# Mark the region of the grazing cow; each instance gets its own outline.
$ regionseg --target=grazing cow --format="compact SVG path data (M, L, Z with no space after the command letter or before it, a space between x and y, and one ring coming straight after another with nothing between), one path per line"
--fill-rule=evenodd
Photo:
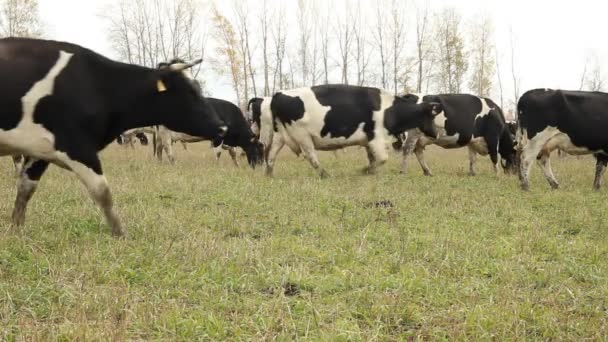
M274 133L272 112L271 111L270 106L272 99L271 97L265 97L263 98L251 98L248 104L248 110L251 114L251 124L252 130L264 147L264 161L266 162L268 157L268 153L275 137ZM276 139L283 139L279 134ZM299 152L295 153L299 156Z
M388 158L387 147L388 135L395 136L409 129L418 128L425 134L435 138L436 131L433 125L433 119L442 109L440 104L423 103L419 104L409 102L380 89L345 85L325 85L277 92L270 102L273 125L262 125L262 130L272 128L275 136L279 136L283 139L273 138L267 160L267 175L272 176L275 158L285 144L297 154L302 153L321 177L327 176L327 172L322 168L317 157L316 150L335 150L354 145L365 146L370 164L363 170L371 174L375 173L377 167L385 163Z
M263 146L258 142L258 138L252 131L250 126L239 108L231 102L219 99L211 98L206 98L206 101L211 105L222 120L226 123L228 130L225 136L219 139L212 140L212 146L218 161L223 149L227 149L234 163L238 167L236 148L239 147L245 151L249 165L254 168L262 158L263 150ZM162 152L165 151L172 164L175 160L171 146L173 142L179 141L185 143L192 143L209 140L203 137L198 137L181 133L173 132L161 126L158 131L158 138L160 142L156 149L158 158L162 161Z
M130 146L128 147L134 148L136 138L143 146L147 146L149 142L147 137L143 130L144 129L133 129L125 132L120 135L116 140L119 145L124 145L125 147Z
M608 160L608 99L608 93L541 89L527 91L518 101L519 126L517 134L518 148L521 152L521 167L520 176L522 189L529 190L529 177L533 160L537 159L550 186L554 189L559 188L559 184L555 178L550 163L550 154L553 150L557 149L569 154L578 155L594 153L596 160L596 172L594 184L595 189L600 189L602 176L605 171Z
M405 100L415 103L427 102L432 103L440 103L443 109L442 113L435 118L434 123L439 129L439 134L436 139L425 137L416 130L409 131L403 149L402 172L406 172L407 158L414 151L425 176L432 176L429 168L425 161L423 152L427 145L434 144L449 149L467 146L469 154L469 175L476 175L475 169L476 155L489 155L496 173L498 169L498 158L500 154L505 173L515 173L516 152L514 148L515 136L510 133L501 110L494 102L489 99L466 94L451 94L422 96L413 94L404 95ZM398 148L400 143L393 146Z
M63 42L18 38L0 39L0 91L2 95L0 99L0 155L27 155L19 183L12 219L16 227L24 223L27 204L37 188L38 182L50 163L74 172L88 190L92 198L102 209L114 235L121 237L125 232L113 208L112 196L97 154L123 132L132 128L163 124L172 129L194 135L216 138L226 133L227 127L182 72L195 64L181 64L165 70L160 70L116 62L80 46Z

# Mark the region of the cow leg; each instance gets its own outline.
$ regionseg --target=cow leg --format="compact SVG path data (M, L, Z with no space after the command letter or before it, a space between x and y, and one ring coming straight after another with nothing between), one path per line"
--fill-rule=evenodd
M165 144L163 142L163 147L168 159L169 159L171 165L174 165L175 163L175 156L174 156L172 147L171 143Z
M546 143L552 137L547 137L537 134L533 139L529 140L527 144L523 148L521 155L520 168L521 188L524 190L529 190L529 178L533 162L537 157L540 153L543 147Z
M215 156L216 160L216 164L219 164L220 157L222 152L222 144L220 141L219 145L214 145L216 144L212 143L213 152Z
M155 155L159 163L162 163L163 147L163 145L159 138L155 143Z
M425 176L430 176L431 178L432 174L424 158L424 146L417 145L414 151Z
M238 162L237 156L238 157L236 150L234 147L229 147L228 152L231 157L234 164L236 168L239 168L240 166Z
M107 181L102 171L101 164L96 154L92 154L86 158L78 158L84 161L75 160L64 154L60 156L59 160L74 172L87 189L91 197L102 210L114 236L119 237L124 236L125 232L119 219L113 209L113 198Z
M542 153L542 151L537 160L539 165L542 169L545 177L550 185L553 189L557 189L559 188L559 184L555 178L555 177L552 170L550 160L550 154L548 153Z
M188 149L187 150L187 146L186 142L182 142L183 149L187 151Z
M272 143L266 154L266 176L271 177L273 176L274 167L276 158L278 154L281 150L284 147L285 143L281 137L275 137L272 141Z
M407 137L402 149L403 153L403 154L400 173L406 173L407 167L407 159L414 151L419 141L419 137L412 133L413 134L408 134L408 137Z
M369 163L369 165L363 168L362 172L365 174L375 174L376 172L376 159L372 151L372 149L370 145L366 146L366 150Z
M24 166L24 157L21 155L17 155L12 157L15 171L15 177L19 177L22 169Z
M40 179L48 167L49 163L47 161L39 160L35 160L27 158L25 162L18 182L16 199L12 215L12 222L14 226L22 226L25 221L25 215L28 203L35 192Z
M604 173L605 173L608 162L608 156L607 156L600 154L595 154L596 160L596 169L595 178L593 186L594 190L600 190L601 186L601 181Z
M477 152L470 146L468 147L469 165L469 176L475 176L476 174L475 169L475 165L477 158Z
M309 136L304 138L298 139L298 142L304 156L309 162L311 165L318 173L321 178L326 178L330 175L321 167L312 139Z
M368 155L369 162L369 166L363 170L368 174L374 174L377 172L377 168L385 164L388 159L388 155L384 141L380 139L374 139L368 143L365 147Z
M157 141L157 131L155 127L153 134L152 133L153 147L153 156L156 157L157 155L158 150L157 149L158 142Z

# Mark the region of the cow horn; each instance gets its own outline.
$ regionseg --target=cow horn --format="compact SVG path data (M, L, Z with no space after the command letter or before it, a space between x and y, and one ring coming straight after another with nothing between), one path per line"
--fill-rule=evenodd
M202 63L203 59L199 59L201 58L189 63L180 63L172 65L171 66L172 69L176 71L182 71L193 67L194 66L199 64Z

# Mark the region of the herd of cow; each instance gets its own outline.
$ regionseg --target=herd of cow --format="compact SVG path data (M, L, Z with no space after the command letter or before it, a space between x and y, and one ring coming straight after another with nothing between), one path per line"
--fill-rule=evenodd
M16 164L23 157L12 220L13 226L24 224L27 205L49 163L74 172L103 211L114 235L121 236L126 232L113 208L112 196L97 153L117 138L123 143L130 143L136 136L147 144L146 132L153 133L155 154L161 159L163 151L173 161L172 142L190 142L210 140L218 157L222 149L227 149L237 164L236 148L242 148L251 167L265 163L267 175L272 176L277 156L284 146L307 159L322 178L328 175L318 159L317 150L335 150L351 146L361 146L366 149L369 165L364 168L365 173L373 173L388 160L388 145L403 151L402 171L405 171L407 157L414 151L425 175L432 175L423 154L426 145L435 144L445 148L468 147L471 175L475 175L476 154L489 155L496 173L500 162L506 173L519 173L522 188L528 190L531 165L536 158L552 188L559 187L551 169L550 154L556 149L572 154L593 153L597 160L594 187L599 189L608 159L608 93L539 89L526 92L518 102L518 123L506 122L501 109L490 99L465 94L421 95L409 94L397 96L382 89L344 85L325 85L279 91L271 97L250 99L248 108L252 120L247 120L239 108L228 101L203 97L200 88L190 75L189 69L201 61L190 63L176 60L151 68L116 62L82 47L64 42L17 38L0 39L0 156L14 156Z

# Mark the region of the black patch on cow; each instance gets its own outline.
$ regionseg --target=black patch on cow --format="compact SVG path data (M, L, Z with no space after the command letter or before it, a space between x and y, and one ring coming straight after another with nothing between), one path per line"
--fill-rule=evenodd
M280 121L284 125L290 125L294 122L303 118L305 111L304 103L301 98L289 96L279 92L274 95L271 102L271 111L275 125L274 130L277 131L276 126L276 120Z
M373 119L373 112L380 110L381 105L380 90L376 88L356 87L350 87L342 85L331 85L327 86L318 86L310 88L321 105L331 107L324 119L325 124L321 131L321 137L331 136L333 138L343 137L347 139L352 136L363 123L363 130L366 136L369 141L373 140L375 136L374 132L375 126Z
M58 60L59 56L59 52L49 53L43 53L29 46L29 58L24 58L21 51L17 52L2 46L7 42L13 39L8 39L0 41L0 75L2 75L2 82L0 82L0 130L10 130L15 128L21 120L23 112L22 103L22 98L32 87L37 82L45 77Z
M476 115L479 114L482 108L482 104L479 98L475 96L464 94L443 94L441 95L430 95L422 97L424 102L437 102L443 105L444 114L446 118L445 125L446 134L450 136L459 134L458 145L463 146L467 145L471 140L473 136L482 136L474 133L482 133L483 122L475 122Z
M254 122L259 126L257 127L261 127L261 107L264 100L263 98L253 98L249 100L248 105L248 109L251 113L251 117L253 122Z

